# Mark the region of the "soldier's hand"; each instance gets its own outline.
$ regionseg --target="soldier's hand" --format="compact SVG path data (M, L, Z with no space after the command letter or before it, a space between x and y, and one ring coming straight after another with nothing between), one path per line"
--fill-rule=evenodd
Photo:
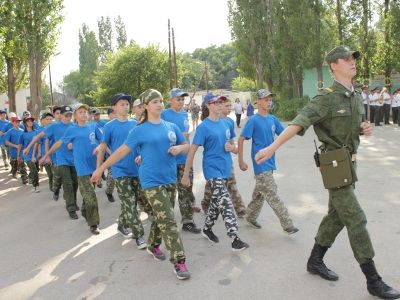
M259 150L255 156L255 160L257 164L261 164L263 162L267 160L273 156L274 152L271 148L272 147L267 147L263 149Z
M181 180L181 184L184 186L189 187L190 185L190 183L189 176L184 175Z
M372 127L370 123L368 122L362 122L361 125L360 124L362 134L366 136L371 136L372 134Z
M243 161L239 161L239 166L242 171L246 171L248 168L248 167L247 163Z

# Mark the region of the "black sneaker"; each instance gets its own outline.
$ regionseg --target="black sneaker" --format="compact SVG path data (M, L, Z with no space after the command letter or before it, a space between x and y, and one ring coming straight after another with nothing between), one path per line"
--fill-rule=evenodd
M115 202L115 200L113 196L113 194L111 194L105 193L109 202Z
M235 236L232 242L232 251L236 252L241 251L245 249L249 248L249 245L241 240L239 237Z
M202 235L206 238L211 242L215 243L219 243L219 240L217 236L213 233L211 229L207 230L203 229L202 231Z
M293 226L291 227L283 230L285 231L285 232L289 234L293 234L299 231L299 229Z
M129 229L127 229L121 225L118 225L117 229L118 231L123 237L128 238L130 236L130 232L127 230Z
M196 227L195 223L187 223L182 225L182 230L197 234L201 232L201 229L197 227Z
M78 219L78 216L75 211L71 211L73 212L69 212L69 217L74 220Z
M95 235L97 235L101 232L100 231L98 227L98 225L92 225L94 226L90 226L90 232Z
M53 199L54 201L58 201L59 197L59 190L55 190L57 191L54 191L53 195Z

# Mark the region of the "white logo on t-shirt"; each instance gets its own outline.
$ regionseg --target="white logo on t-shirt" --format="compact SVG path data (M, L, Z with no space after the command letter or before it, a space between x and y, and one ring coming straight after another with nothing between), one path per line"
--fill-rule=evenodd
M176 141L177 141L176 135L174 131L169 131L168 133L168 137L170 142L170 146L176 145Z
M276 128L275 124L274 126L273 124L271 127L272 136L275 136Z
M226 129L226 139L228 142L231 138L230 130L228 129Z
M96 142L95 133L93 132L92 131L89 135L89 138L90 144L94 145L92 144L96 144Z

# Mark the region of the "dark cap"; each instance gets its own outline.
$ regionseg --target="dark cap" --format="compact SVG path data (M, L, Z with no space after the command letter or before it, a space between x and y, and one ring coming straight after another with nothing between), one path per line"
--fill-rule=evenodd
M225 96L219 96L215 95L210 92L208 93L204 96L204 103L213 103L220 100L225 101L227 100L227 97Z
M32 114L28 111L24 111L22 114L22 117L25 118L26 116L30 116Z
M6 114L7 113L6 110L2 109L0 109L0 114Z
M101 114L100 110L97 108L93 108L90 110L90 114L95 115Z
M183 91L179 88L174 88L169 91L169 99L175 98L178 97L182 97L189 96L189 94L188 93Z
M131 103L132 97L129 95L122 93L118 93L112 97L112 105L114 105L120 100L126 100L130 103Z
M61 113L62 114L72 113L71 114L73 113L73 109L69 106L65 105L66 106L62 106L60 111Z
M115 111L111 108L108 108L107 111L107 115L109 115Z
M44 112L46 113L41 114L40 119L41 120L49 116L51 116L53 118L54 117L52 113L48 112Z
M325 59L328 64L335 62L339 59L344 59L348 58L352 56L355 59L359 58L361 54L359 51L356 51L350 50L348 47L341 45L334 48L326 55L326 59Z
M29 120L33 121L36 119L33 117L29 116L25 116L23 119L23 121L24 123L28 121Z
M261 89L257 91L257 98L260 99L265 98L269 96L275 96L275 94L266 89Z

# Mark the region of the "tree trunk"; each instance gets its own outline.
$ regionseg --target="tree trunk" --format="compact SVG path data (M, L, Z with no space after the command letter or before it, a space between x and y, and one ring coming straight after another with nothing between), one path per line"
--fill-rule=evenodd
M9 103L9 111L14 112L16 112L16 79L14 73L14 65L12 59L10 59L6 58L7 72L7 84L8 90L7 94Z
M42 79L41 75L42 71L42 65L41 61L35 53L29 53L29 70L30 78L31 108L31 112L34 117L38 119L41 110L42 94L41 87Z
M387 15L389 10L389 6L390 0L385 0L384 3L384 25L385 23L384 29L385 27L384 38L385 43L384 52L384 58L385 68L384 66L385 74L385 83L390 81L392 67L391 65L390 36L389 23L387 19Z
M315 52L315 59L317 75L317 88L319 89L323 87L323 72L322 68L323 64L322 58L321 43L321 5L320 0L316 0L315 3L315 15L316 19L315 23L316 27L316 32L315 39L316 37L315 47L316 45ZM301 93L302 95L302 90Z
M370 60L369 41L369 26L368 28L370 16L369 18L370 12L370 0L363 0L362 3L363 8L362 25L363 30L362 51L363 54L361 58L363 84L364 84L369 80L370 76L370 64L371 58Z
M341 1L343 0L336 0L336 14L338 26L338 33L340 44L344 44L343 33L343 28L342 15L341 10L342 12Z

